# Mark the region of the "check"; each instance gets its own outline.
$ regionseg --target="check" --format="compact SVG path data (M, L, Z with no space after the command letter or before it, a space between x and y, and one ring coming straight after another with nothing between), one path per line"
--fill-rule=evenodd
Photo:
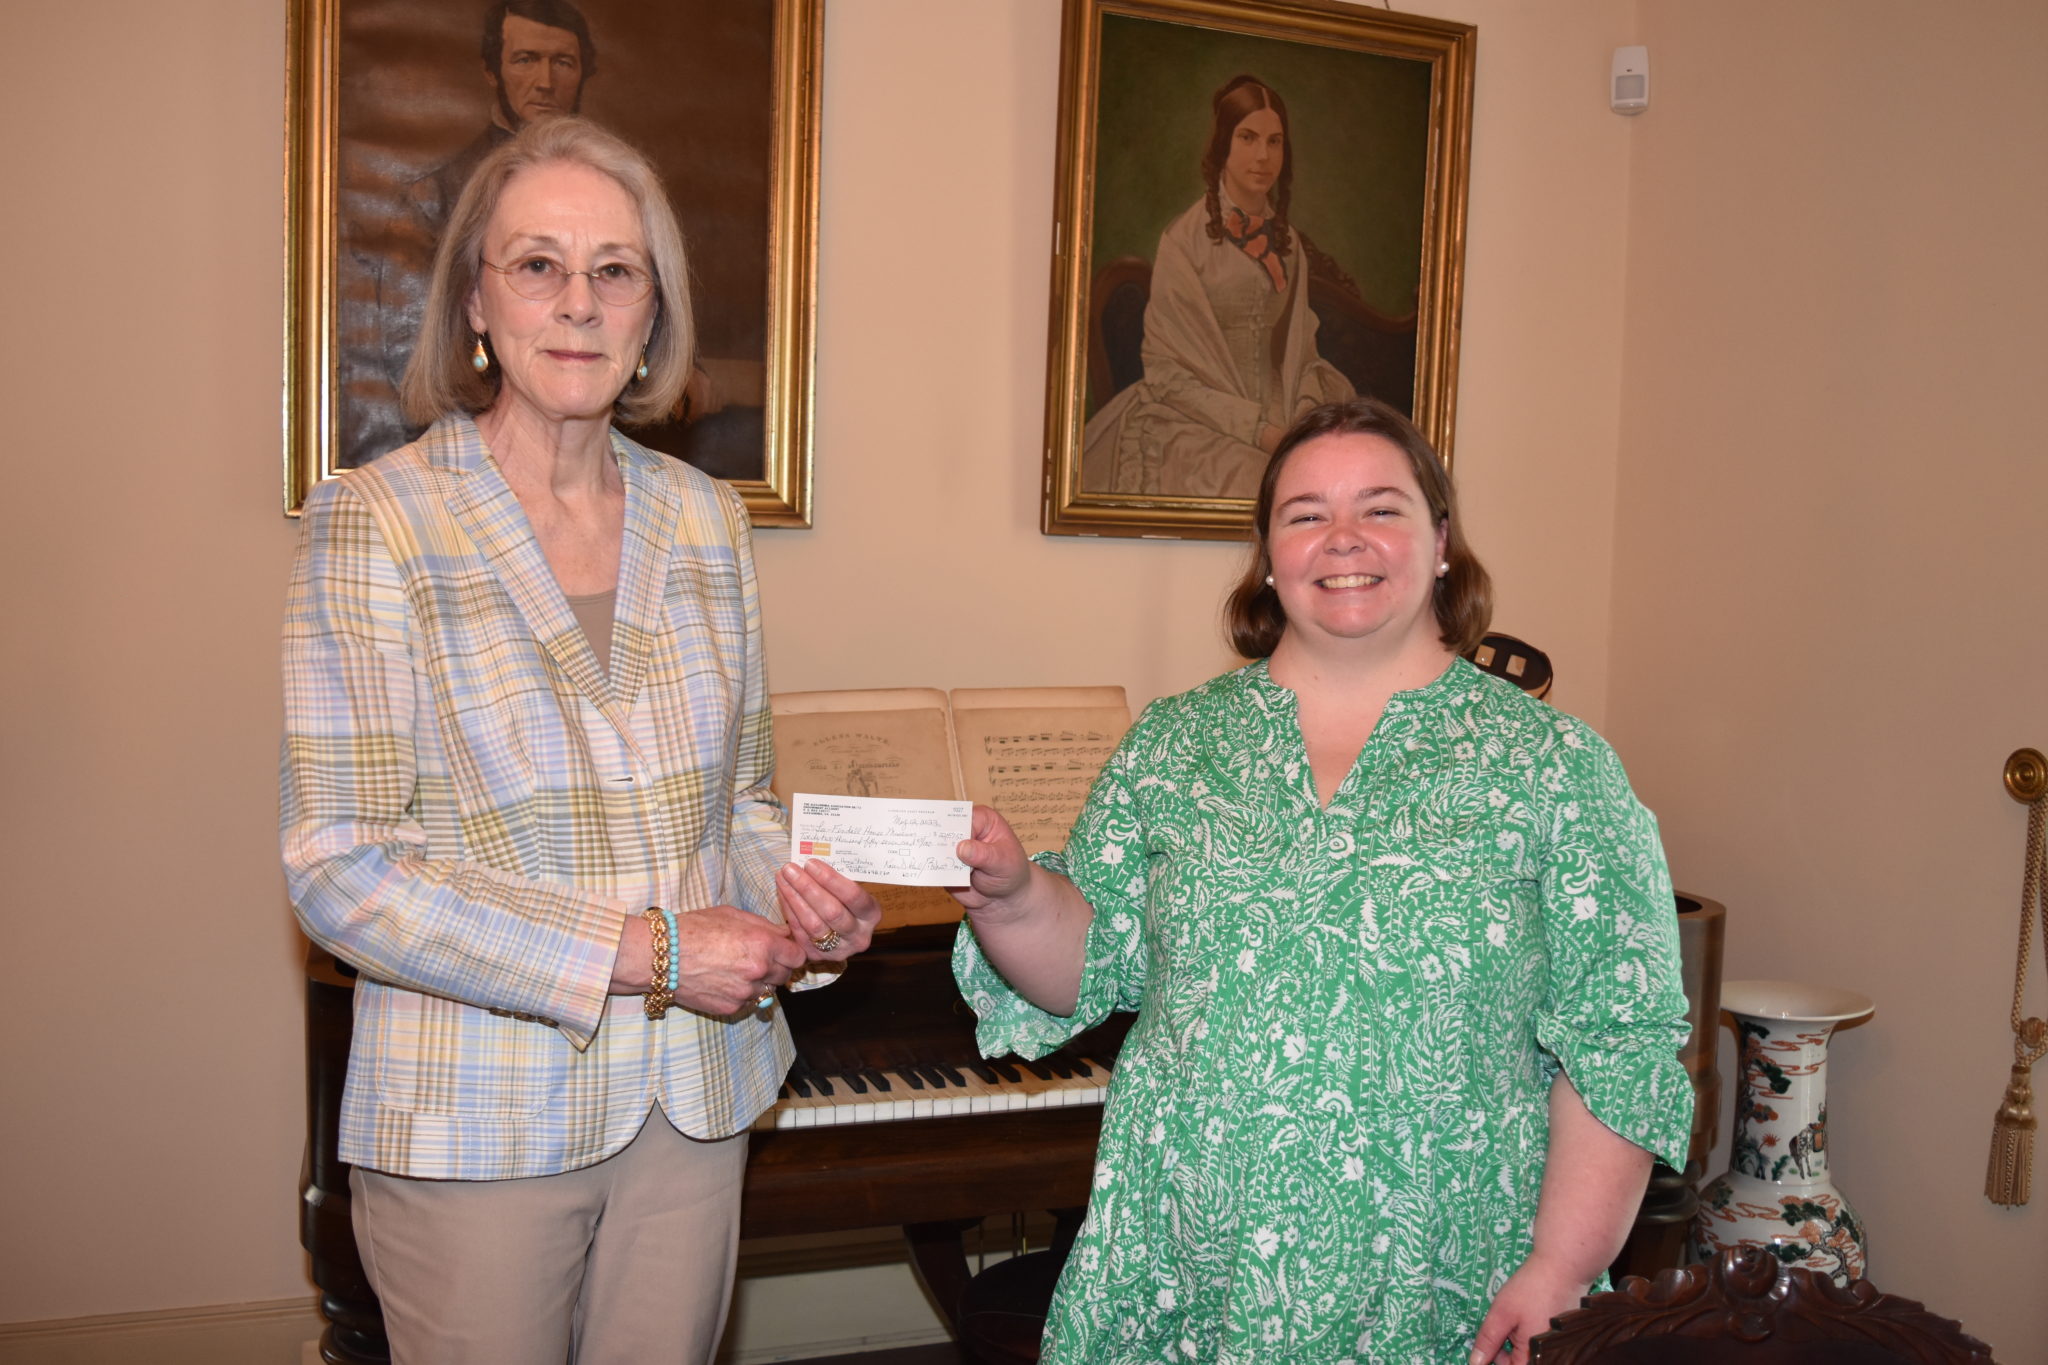
M791 796L792 834L791 861L823 858L842 874L858 881L925 886L962 886L968 882L969 870L956 856L956 844L972 835L972 802L963 801L917 800L817 795L798 792Z

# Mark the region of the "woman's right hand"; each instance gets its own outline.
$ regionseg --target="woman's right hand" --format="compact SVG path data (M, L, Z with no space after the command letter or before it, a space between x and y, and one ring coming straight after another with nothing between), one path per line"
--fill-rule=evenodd
M750 1008L806 965L806 955L783 927L730 905L715 905L677 914L676 940L670 947L679 965L676 1001L686 1008L711 1016L728 1016ZM644 917L629 916L622 932L611 988L611 994L643 994L650 988L651 940Z
M1077 1003L1085 942L1093 911L1071 880L1030 863L1014 830L996 810L977 804L973 811L972 836L957 846L958 857L970 867L969 886L948 889L966 909L983 953L1012 986L1038 1007L1059 1016L1072 1015Z
M972 815L971 836L957 845L956 854L970 869L969 885L948 890L971 913L977 923L1019 912L1014 900L1030 887L1034 869L1012 827L1000 813L987 806L975 804Z

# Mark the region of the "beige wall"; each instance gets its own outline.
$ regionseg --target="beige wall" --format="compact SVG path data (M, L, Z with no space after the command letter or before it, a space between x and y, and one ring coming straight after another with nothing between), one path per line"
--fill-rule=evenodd
M2018 483L1969 513L1908 471L1900 436L1882 489L1861 483L1874 424L1851 387L1896 389L1910 361L1906 336L1802 316L1784 335L1827 338L1827 405L1781 404L1800 414L1795 500L1745 484L1706 499L1689 481L1726 467L1743 432L1712 416L1739 367L1773 388L1804 347L1773 364L1754 354L1779 308L1731 303L1753 289L1765 300L1872 306L1850 283L1881 266L1885 298L1955 323L1936 361L1973 380L1970 468L2001 458L2021 477L2016 441L1992 449L2013 389L1951 343L1980 347L2006 274L1979 246L1996 225L1938 214L1888 167L1801 180L1786 168L1763 209L1693 197L1699 179L1752 173L1749 160L1786 122L1778 87L1724 80L1732 60L1755 65L1754 34L1784 21L1716 6L1437 0L1424 10L1480 24L1458 472L1480 547L1502 582L1501 626L1543 643L1564 673L1557 700L1598 723L1611 721L1642 786L1663 815L1682 880L1731 904L1734 966L1760 971L1756 927L1767 913L1803 933L1808 954L1854 931L1842 978L1880 995L1879 1022L1844 1040L1839 1157L1901 1287L1988 1323L1998 1310L1960 1307L1963 1277L1907 1255L1945 1217L2041 1247L2034 1212L1997 1219L1959 1193L1916 1214L1906 1190L1951 1157L1974 1172L1995 1087L1993 1023L1957 1059L1957 1118L1931 1097L1908 1116L1876 1104L1878 1070L1918 1062L1933 1074L1930 1007L1873 945L1915 936L1922 904L1889 886L1944 889L1943 922L1982 921L1984 946L1955 946L1957 980L1987 997L2009 936L2013 812L1990 793L1995 756L2026 739L2015 659L2001 726L1952 702L1987 686L1961 622L2003 631L1942 595L1996 576L1996 540L1963 528L2018 514ZM24 66L3 93L12 211L0 215L8 259L32 264L2 344L16 509L1 540L16 590L15 655L0 751L7 773L8 911L0 918L0 1322L285 1297L306 1290L293 1225L300 1069L295 940L274 865L275 634L292 530L275 512L283 7L276 0L114 1L22 15L29 50L91 52L88 76ZM1036 529L1058 18L1050 1L837 0L829 9L818 376L817 528L759 540L775 684L781 688L1119 682L1139 701L1192 684L1230 662L1213 626L1238 550L1218 545L1046 539ZM1928 70L1911 119L1885 113L1893 86L1847 72L1923 59L1905 25L1866 22L1867 6L1814 2L1840 106L1805 131L1875 157L1911 134L1917 165L2016 223L2039 222L1959 162L1984 105L1955 98L1955 72ZM1920 608L1868 718L1891 743L1842 751L1855 730L1831 688L1825 730L1799 722L1808 695L1842 673L1779 576L1764 578L1772 554L1828 584L1827 608L1861 643L1889 622L1878 601ZM1894 799L1814 829L1758 801L1827 808L1793 757L1869 779L1912 761ZM1845 894L1858 837L1877 815L1889 850L1916 846L1890 825L1934 826L1918 875ZM1715 240L1703 212L1781 240L1780 195L1815 222L1810 249L1766 288L1757 250ZM1657 109L1633 122L1603 107L1608 51L1618 42L1657 44ZM1861 195L1926 234L1846 253L1870 228ZM1714 635L1714 672L1685 668L1680 632ZM1847 570L1863 544L1922 546ZM849 588L888 608L889 625L848 608ZM1708 538L1738 532L1753 547L1745 565ZM1810 297L1811 275L1832 272L1839 296ZM1959 634L1928 649L1918 637L1938 621ZM1902 745L1903 721L1925 714L1927 737ZM900 250L908 220L921 247L914 271ZM1938 766L1955 792L1921 795Z
M2037 411L2048 342L2048 88L2038 71L2048 12L2032 0L1944 8L1916 3L1643 5L1640 33L1652 51L1653 108L1639 120L1632 172L1610 732L1662 824L1677 879L1728 903L1728 975L1832 981L1874 997L1875 1018L1839 1036L1831 1061L1830 1154L1837 1178L1871 1228L1874 1282L1932 1303L2017 1360L2043 1358L2048 1316L2039 1273L2048 1263L2048 1156L2036 1164L2034 1205L2002 1212L1981 1194L1991 1122L2010 1063L2009 1007L2024 813L1999 787L2002 759L2018 746L2048 747L2042 536L2048 474ZM2044 1012L2038 956L2032 1010Z

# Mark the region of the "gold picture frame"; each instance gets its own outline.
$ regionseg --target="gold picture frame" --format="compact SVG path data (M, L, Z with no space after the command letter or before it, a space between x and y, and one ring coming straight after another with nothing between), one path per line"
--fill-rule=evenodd
M1454 423L1476 30L1472 26L1322 0L1066 0L1063 27L1042 524L1045 534L1222 539L1245 536L1264 456L1278 430L1313 403L1367 391L1404 408L1448 462ZM1285 155L1240 167L1228 149L1257 130Z
M804 527L811 525L814 333L823 0L675 0L659 7L621 0L515 0L511 8L544 15L583 44L568 105L616 130L647 152L668 184L692 254L703 390L693 384L692 407L643 439L731 482L743 495L755 526ZM518 121L502 36L510 23L488 0L288 0L287 267L282 483L285 513L295 515L312 485L404 441L393 394L411 336L436 224L468 168L461 160ZM497 68L490 66L492 25L501 36Z

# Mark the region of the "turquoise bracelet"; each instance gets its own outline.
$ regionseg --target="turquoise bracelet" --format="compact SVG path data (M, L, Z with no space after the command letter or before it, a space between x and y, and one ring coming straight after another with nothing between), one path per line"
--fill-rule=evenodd
M669 937L670 951L668 956L666 988L672 997L679 985L680 958L678 926L675 912L664 907L660 912L665 922Z

